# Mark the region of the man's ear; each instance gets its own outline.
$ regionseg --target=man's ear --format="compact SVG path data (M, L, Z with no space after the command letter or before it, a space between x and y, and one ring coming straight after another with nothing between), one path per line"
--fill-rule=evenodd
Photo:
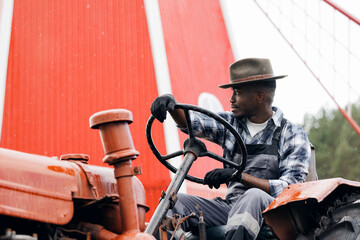
M265 101L266 97L266 92L264 91L257 91L256 94L256 99L257 103L263 103Z

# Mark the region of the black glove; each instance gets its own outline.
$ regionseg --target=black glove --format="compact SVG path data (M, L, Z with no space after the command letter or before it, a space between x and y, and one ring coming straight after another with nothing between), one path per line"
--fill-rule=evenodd
M226 168L227 169L220 168L216 169L215 169L205 174L204 183L208 185L211 188L215 187L217 190L220 186L220 184L229 182L230 181L232 176L236 171L236 169Z
M166 94L156 98L153 102L150 109L153 116L161 122L163 122L166 118L167 111L173 111L175 106L176 102L175 98L170 94Z

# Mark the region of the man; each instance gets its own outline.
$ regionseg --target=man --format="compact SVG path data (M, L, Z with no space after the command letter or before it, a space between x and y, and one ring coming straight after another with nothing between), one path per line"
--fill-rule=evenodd
M233 93L230 99L231 107L231 112L218 113L238 131L247 147L248 157L244 171L236 180L231 178L236 169L228 168L212 170L205 175L204 182L211 187L217 188L223 183L227 184L227 192L225 201L219 198L213 199L204 199L199 197L183 194L178 194L178 200L171 212L187 215L191 212L197 213L202 210L207 226L226 225L226 239L256 239L261 227L264 223L262 212L288 185L305 181L310 160L310 144L306 135L301 127L293 124L285 119L280 109L272 106L276 85L276 79L283 78L287 75L278 76L274 75L269 59L250 58L237 61L229 66L230 76L230 83L218 86L222 88L232 88ZM212 119L200 113L191 112L191 118L193 129L197 136L206 138L222 146L224 157L237 163L241 163L241 155L235 146L234 137L223 126ZM186 132L186 122L183 110L173 110L177 100L169 94L156 98L151 107L152 114L161 122L166 118L166 111L170 113L180 129ZM196 227L196 220L191 219L184 224L186 230Z

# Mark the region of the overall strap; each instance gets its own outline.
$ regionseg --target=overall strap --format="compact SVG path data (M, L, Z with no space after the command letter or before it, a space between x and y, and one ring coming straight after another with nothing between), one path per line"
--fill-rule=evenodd
M274 132L272 140L272 145L278 147L278 146L280 139L282 131L287 121L287 119L283 118L281 122L281 123L280 127L276 128L276 130Z

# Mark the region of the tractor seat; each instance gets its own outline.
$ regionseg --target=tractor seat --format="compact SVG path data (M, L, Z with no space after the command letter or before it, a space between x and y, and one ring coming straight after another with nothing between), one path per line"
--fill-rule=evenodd
M308 171L308 174L306 178L306 182L313 181L317 181L318 179L318 177L316 169L316 163L315 152L315 148L310 142L311 148L311 154L310 163Z

